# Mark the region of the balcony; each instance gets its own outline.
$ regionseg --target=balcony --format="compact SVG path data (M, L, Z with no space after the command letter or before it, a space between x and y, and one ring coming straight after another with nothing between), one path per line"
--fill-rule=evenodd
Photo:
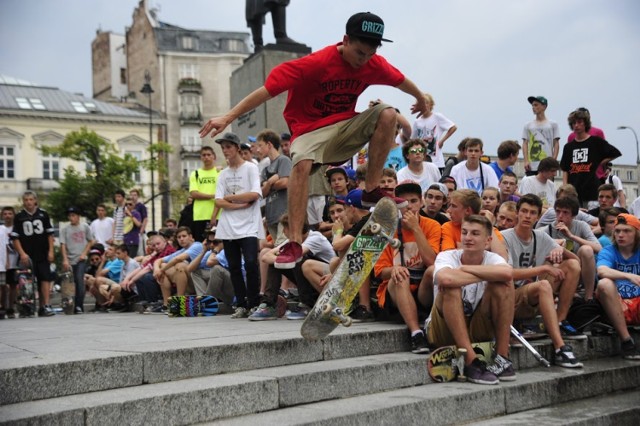
M178 83L178 89L179 93L194 93L201 94L202 90L201 82L194 78L181 78Z
M186 105L181 108L179 117L180 125L195 125L202 126L202 115L199 107L192 105Z

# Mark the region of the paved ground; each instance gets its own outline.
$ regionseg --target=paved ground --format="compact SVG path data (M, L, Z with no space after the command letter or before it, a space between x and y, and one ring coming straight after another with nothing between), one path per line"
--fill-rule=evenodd
M240 343L255 341L300 337L299 330L302 322L279 319L275 321L251 322L245 319L235 320L227 316L188 318L170 318L165 315L129 313L88 313L81 315L70 315L58 314L54 317L0 320L0 368L10 368L75 360L99 358L125 352L135 353L168 349ZM340 327L334 333L350 333L354 331L394 329L405 327L397 324L379 323L355 324L349 328Z

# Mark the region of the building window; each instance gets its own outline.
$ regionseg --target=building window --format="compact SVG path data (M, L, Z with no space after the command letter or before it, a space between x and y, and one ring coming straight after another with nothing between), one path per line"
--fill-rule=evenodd
M199 69L197 64L179 64L179 78L180 80L188 78L195 79L199 79Z
M198 40L195 38L191 36L182 36L181 39L181 45L182 49L189 50L198 50Z
M634 175L633 170L628 170L627 173L627 180L633 182L634 180Z
M71 101L71 104L75 111L81 113L87 113L89 112L82 102L76 101Z
M121 84L125 84L127 83L126 72L126 68L120 68L120 82Z
M0 179L15 179L15 160L14 147L0 146Z
M191 152L199 152L202 145L201 139L199 135L199 128L180 128L181 136L181 144L184 150Z
M59 172L60 168L59 163L59 159L57 155L51 154L53 155L44 156L42 165L43 173L43 179L48 180L59 180L60 177Z
M184 94L180 96L181 105L180 106L181 117L188 119L200 119L200 96L193 94Z
M141 183L141 175L139 166L142 160L142 152L140 151L127 151L126 150L125 155L129 155L136 159L138 166L137 170L132 174L132 180L137 183Z
M201 165L201 161L199 159L195 160L194 159L191 159L187 160L182 160L182 164L183 178L188 179L193 171L197 170Z
M18 97L14 97L20 109L28 109L43 110L47 110L41 99L37 98L32 98Z

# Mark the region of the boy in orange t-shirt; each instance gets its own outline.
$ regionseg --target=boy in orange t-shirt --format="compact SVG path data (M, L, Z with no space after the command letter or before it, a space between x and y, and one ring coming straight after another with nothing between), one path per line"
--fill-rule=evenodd
M401 210L402 216L396 237L402 241L401 249L394 249L388 244L374 268L375 275L383 280L377 291L378 303L381 308L398 310L411 333L411 352L416 353L429 353L428 343L425 336L418 323L418 303L417 298L418 288L425 270L434 263L435 257L439 251L439 245L441 236L440 225L434 220L420 216L419 212L422 206L422 193L420 185L412 181L403 181L395 189L396 197L405 199L408 203L407 207Z

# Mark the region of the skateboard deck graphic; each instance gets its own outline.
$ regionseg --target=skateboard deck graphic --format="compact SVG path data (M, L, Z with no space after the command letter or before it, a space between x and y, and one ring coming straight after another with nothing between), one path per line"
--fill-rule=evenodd
M218 302L216 298L212 296L173 296L169 298L168 305L169 317L185 317L208 316L213 316L217 314L218 310Z
M353 300L389 241L396 245L400 243L396 240L392 240L396 230L398 221L398 209L394 201L386 197L377 203L372 214L351 245L338 266L331 279L326 285L301 327L301 335L308 340L318 340L324 338L340 324L347 326L351 325L351 319L347 314Z
M453 380L466 381L464 374L464 357L467 351L463 348L459 349L455 346L445 346L439 348L432 352L427 362L428 375L436 382L449 382ZM471 344L478 358L488 364L493 363L493 358L494 342L480 342Z
M17 285L17 298L16 303L18 312L21 317L25 317L34 316L36 312L37 288L37 281L31 269L29 268L22 268L16 271Z
M72 274L70 272L66 272L61 275L61 283L60 287L61 295L61 307L66 315L72 315L74 312L75 285Z

